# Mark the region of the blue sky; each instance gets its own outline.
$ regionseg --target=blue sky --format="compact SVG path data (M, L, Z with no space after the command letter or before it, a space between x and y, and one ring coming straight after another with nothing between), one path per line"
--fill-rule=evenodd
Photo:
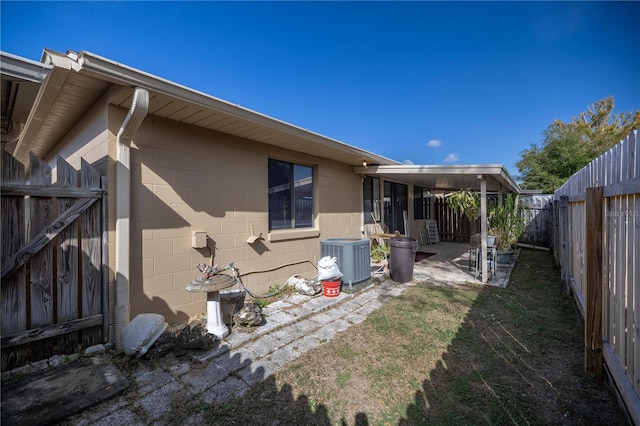
M616 99L616 112L640 109L640 2L151 2L15 2L1 1L1 50L38 61L45 47L62 52L86 50L307 129L396 160L418 164L504 164L515 177L521 151L542 140L542 133L556 118L567 122L595 101L610 95Z

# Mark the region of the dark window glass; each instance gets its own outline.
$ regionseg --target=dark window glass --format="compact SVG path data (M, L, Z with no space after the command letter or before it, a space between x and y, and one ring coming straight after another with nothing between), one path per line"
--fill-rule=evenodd
M414 219L430 219L430 193L428 189L423 187L418 186L414 186Z
M375 222L380 222L380 182L379 178L369 176L365 176L363 184L363 203L364 223L367 224L374 223L373 218L375 217Z
M311 167L270 159L269 164L268 176L269 222L269 229L284 229L313 227L313 168Z

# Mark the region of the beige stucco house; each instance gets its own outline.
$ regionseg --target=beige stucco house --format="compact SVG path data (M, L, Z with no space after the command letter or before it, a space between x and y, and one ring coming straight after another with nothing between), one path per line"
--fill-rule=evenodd
M3 53L3 63L15 62L27 69L40 66L45 71L28 99L32 103L22 123L13 117L21 132L2 146L26 165L31 152L53 165L58 155L77 167L82 158L97 167L108 178L109 300L112 318L122 316L127 320L142 312L160 312L170 321L180 321L204 312L206 295L184 291L186 284L198 276L197 263L236 264L248 289L261 294L295 274L315 276L323 239L339 237L362 238L374 217L390 229L416 236L431 214L430 195L462 187L491 192L518 192L517 185L502 165L452 166L410 166L318 134L87 52L60 53L45 49L40 65ZM205 247L193 239L206 235Z

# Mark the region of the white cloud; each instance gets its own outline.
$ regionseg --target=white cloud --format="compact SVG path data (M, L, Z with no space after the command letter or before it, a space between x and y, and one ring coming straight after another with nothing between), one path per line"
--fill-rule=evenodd
M427 144L428 147L439 147L442 145L441 141L436 139L431 139Z
M456 153L451 153L442 161L447 162L455 162L459 160L459 155Z
M403 161L403 164L408 165L414 165L415 163L408 159L407 159Z

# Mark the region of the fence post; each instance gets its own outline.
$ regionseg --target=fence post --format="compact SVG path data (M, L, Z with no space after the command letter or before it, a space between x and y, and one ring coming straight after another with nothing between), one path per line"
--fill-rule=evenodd
M559 246L558 242L559 238L558 219L558 200L553 200L551 204L551 213L550 217L551 225L550 227L551 231L551 247L554 259L555 266L559 266Z
M585 374L595 377L598 383L602 383L602 346L602 305L603 301L602 294L602 209L603 187L592 187L586 189L586 222L585 267L586 271L585 308Z
M569 247L569 230L568 207L568 196L560 196L560 203L559 213L560 255L561 277L564 296L569 295L570 283Z

